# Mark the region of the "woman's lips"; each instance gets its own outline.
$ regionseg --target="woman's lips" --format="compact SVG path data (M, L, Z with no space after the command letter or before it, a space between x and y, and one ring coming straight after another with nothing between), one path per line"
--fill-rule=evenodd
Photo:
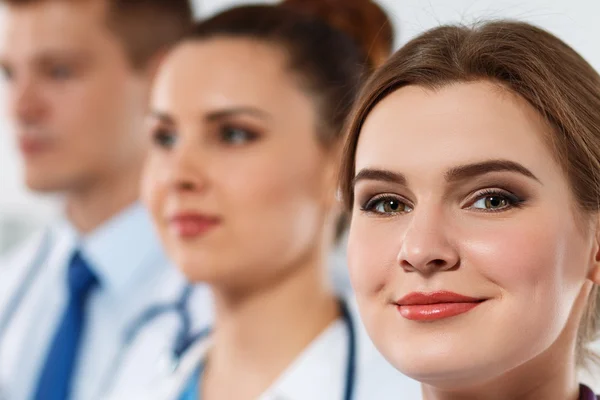
M48 151L51 147L49 141L27 136L23 136L19 138L18 143L21 153L25 158L36 156L44 153Z
M208 216L202 214L186 212L187 213L177 213L169 219L169 225L176 235L183 238L195 238L205 234L220 224L220 219L216 217Z
M434 321L452 317L465 313L473 309L486 300L470 297L447 291L439 291L430 293L422 293L414 292L407 295L397 301L396 306L401 316L407 319L415 321Z

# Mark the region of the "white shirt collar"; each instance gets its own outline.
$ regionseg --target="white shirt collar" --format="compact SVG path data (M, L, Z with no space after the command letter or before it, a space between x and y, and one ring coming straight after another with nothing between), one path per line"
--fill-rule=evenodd
M346 370L348 359L348 334L345 324L342 320L338 320L333 323L312 342L282 374L272 386L261 396L259 400L304 400L308 399L319 400L333 400L342 398L346 382Z
M127 295L130 286L145 277L153 276L169 265L156 234L147 211L141 204L135 203L109 220L92 232L84 236L80 235L68 221L62 221L58 228L59 235L73 238L73 250L78 247L97 275L103 289L117 296Z

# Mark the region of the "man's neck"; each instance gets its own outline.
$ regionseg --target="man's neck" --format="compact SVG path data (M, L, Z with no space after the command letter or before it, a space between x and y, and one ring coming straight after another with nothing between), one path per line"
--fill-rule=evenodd
M82 189L69 193L66 198L66 213L67 217L76 230L82 234L88 234L136 202L139 197L139 174L137 171L128 176L122 175L115 179L101 179Z

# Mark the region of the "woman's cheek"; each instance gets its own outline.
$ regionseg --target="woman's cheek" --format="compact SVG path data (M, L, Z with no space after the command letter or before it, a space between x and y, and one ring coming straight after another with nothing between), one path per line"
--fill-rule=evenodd
M397 224L387 223L362 216L355 216L351 225L348 242L348 263L351 280L358 296L371 296L379 294L384 288L388 279L398 267L396 260L401 243L401 232L399 232Z

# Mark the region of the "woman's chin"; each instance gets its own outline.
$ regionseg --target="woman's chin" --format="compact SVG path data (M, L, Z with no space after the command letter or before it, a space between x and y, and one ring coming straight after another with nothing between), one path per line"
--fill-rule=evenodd
M181 256L173 260L179 270L184 276L188 282L197 283L209 283L220 280L223 273L216 268L212 267L209 263L203 260L200 263L196 257L183 257Z
M416 358L412 360L404 360L400 363L395 364L397 369L405 375L423 384L437 388L441 390L456 391L466 390L483 385L490 380L490 377L497 374L496 367L492 366L485 362L477 363L472 360L460 359L453 359L453 357L446 356L444 357L426 359L422 358Z

